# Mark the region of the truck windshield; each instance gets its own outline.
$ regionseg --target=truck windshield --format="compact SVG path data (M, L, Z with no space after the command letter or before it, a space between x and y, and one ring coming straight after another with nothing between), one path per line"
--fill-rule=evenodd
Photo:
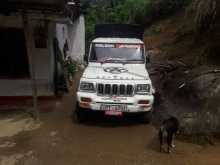
M90 58L89 61L91 62L110 63L144 63L144 46L141 44L93 44L91 50Z

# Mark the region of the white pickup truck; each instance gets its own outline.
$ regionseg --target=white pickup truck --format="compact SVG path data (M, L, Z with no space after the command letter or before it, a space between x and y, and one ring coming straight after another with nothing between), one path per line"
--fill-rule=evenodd
M150 77L146 68L146 64L148 60L145 55L145 47L142 40L134 38L127 38L103 37L101 38L97 38L92 41L88 58L88 64L81 78L77 93L77 106L75 111L78 121L83 122L85 119L87 113L99 112L109 116L121 116L125 114L136 114L138 113L142 115L144 120L148 122L151 118L152 110L154 99L153 95L154 91Z

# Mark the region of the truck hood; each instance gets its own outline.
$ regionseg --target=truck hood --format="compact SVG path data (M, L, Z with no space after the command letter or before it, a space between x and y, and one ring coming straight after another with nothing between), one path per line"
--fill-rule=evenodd
M149 79L149 75L146 69L144 64L128 64L124 65L120 64L102 64L104 65L98 64L90 64L85 70L83 74L83 78L89 79L93 79L112 80L147 80Z

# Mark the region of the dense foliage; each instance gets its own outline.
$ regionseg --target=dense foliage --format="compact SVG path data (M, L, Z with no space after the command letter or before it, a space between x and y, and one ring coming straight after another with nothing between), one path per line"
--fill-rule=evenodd
M157 19L171 14L187 3L187 2L191 0L81 0L82 4L82 8L86 14L86 35L87 41L91 41L94 35L94 30L95 24L102 23L120 23L139 24L145 27L149 25Z
M209 62L220 65L220 55L219 57L220 49L220 4L219 0L193 0L193 2L191 6L191 8L194 14L193 17L194 19L195 31L197 35L197 42L202 42L205 46L206 47L205 51L201 57L203 57L206 62Z
M220 6L218 0L194 0L192 4L192 9L195 10L195 22L198 29L199 30L201 31L210 30L210 28L214 27L218 21L220 9Z

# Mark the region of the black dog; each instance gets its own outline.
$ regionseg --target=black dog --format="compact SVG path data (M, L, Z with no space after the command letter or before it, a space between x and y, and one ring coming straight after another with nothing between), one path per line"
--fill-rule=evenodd
M173 143L174 137L174 136L178 131L179 127L179 123L178 119L174 117L170 117L169 119L163 121L162 125L160 127L159 134L160 148L160 152L162 152L163 141L166 139L168 147L167 150L168 154L169 153L171 152L170 148L173 147L175 147Z

